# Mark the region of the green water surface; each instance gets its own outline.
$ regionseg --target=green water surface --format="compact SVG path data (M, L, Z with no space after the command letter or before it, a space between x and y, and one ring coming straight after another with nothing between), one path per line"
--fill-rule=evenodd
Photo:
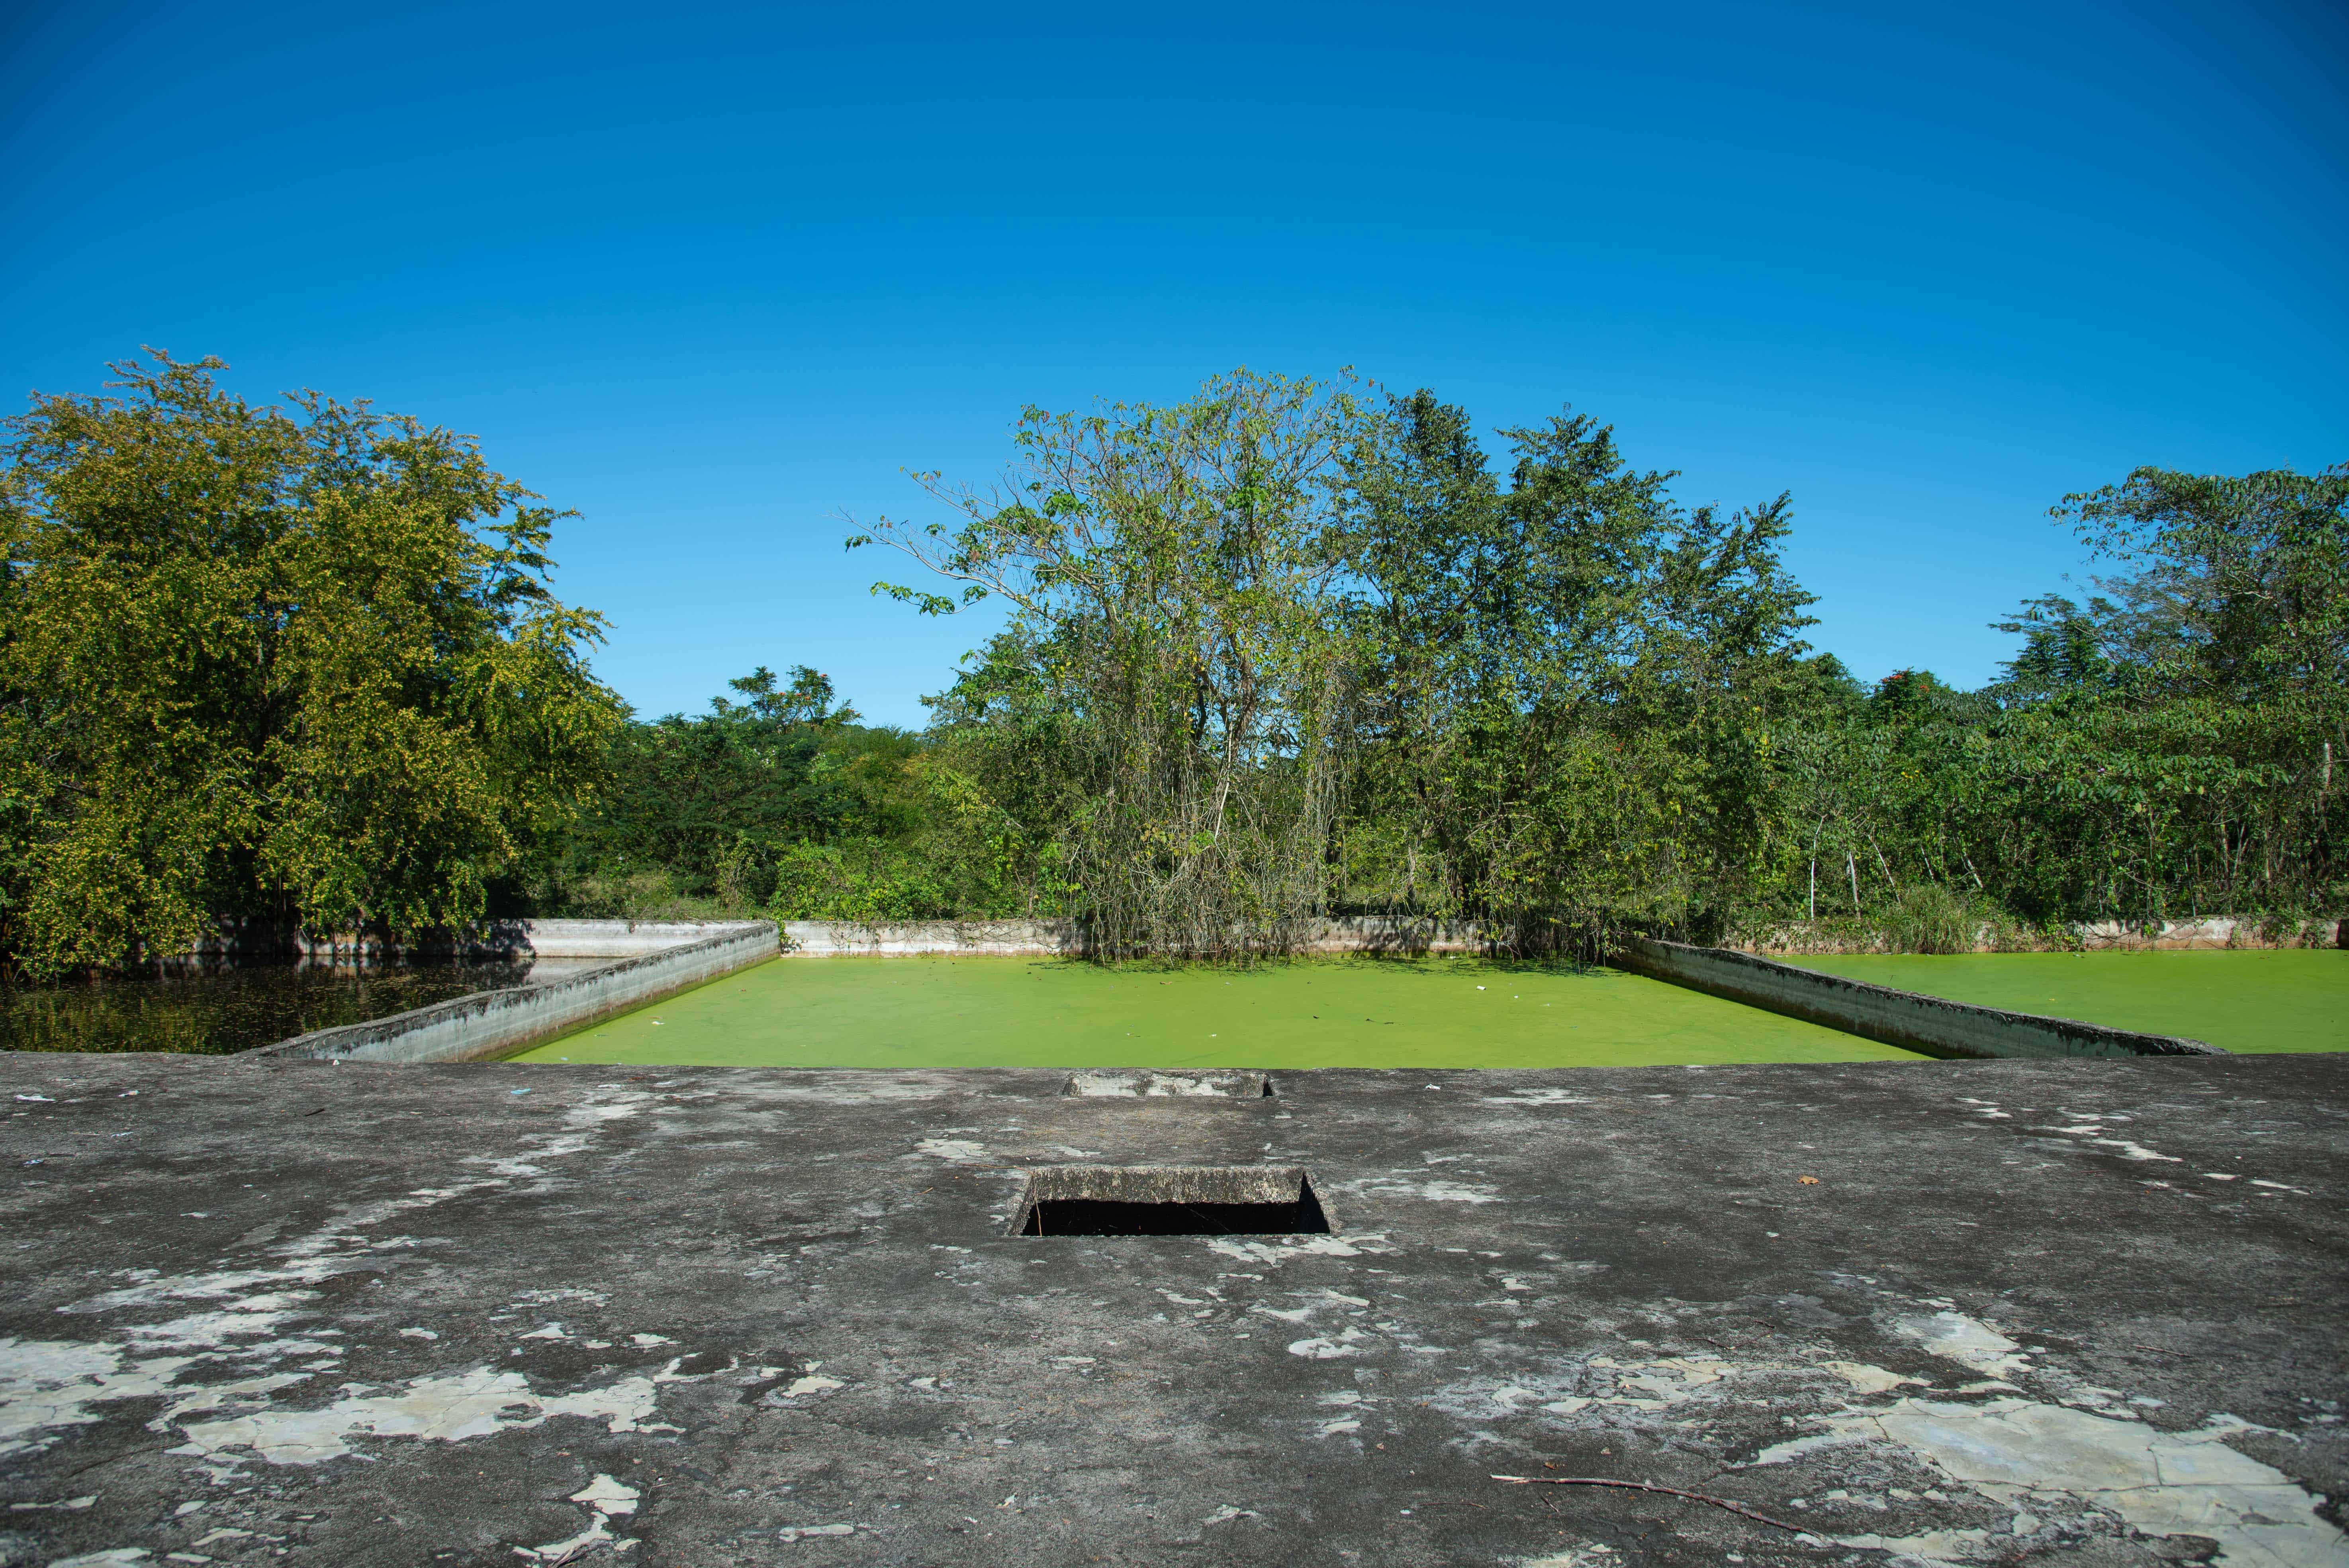
M1019 958L783 957L758 965L523 1053L517 1060L642 1064L891 1068L973 1067L1130 1068L1515 1068L1920 1059L1895 1048L1617 971L1463 960L1341 959L1269 965L1248 970L1099 966Z
M1786 960L1807 968L1968 1003L2199 1039L2234 1053L2349 1050L2349 954L2332 949L1932 955L1802 955Z

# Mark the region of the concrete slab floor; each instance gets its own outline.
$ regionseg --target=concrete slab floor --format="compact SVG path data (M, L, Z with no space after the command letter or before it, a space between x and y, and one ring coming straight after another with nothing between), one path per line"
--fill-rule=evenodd
M1 1056L0 1563L636 1563L641 1564L1614 1564L1884 1562L2342 1563L2344 1281L2349 1058L1854 1064L1689 1068L1275 1074L1273 1098L1067 1096L1055 1071L814 1072L495 1066L362 1067L136 1057ZM1334 1213L1335 1235L1006 1237L1027 1167L1083 1164L1302 1166ZM1738 1503L1795 1530L1663 1493L1499 1482L1494 1475L1643 1480Z

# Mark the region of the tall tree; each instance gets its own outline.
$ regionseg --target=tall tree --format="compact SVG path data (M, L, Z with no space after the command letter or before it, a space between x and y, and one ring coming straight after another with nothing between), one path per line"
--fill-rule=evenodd
M1009 603L1012 624L958 682L941 712L965 730L983 729L994 755L1024 757L1036 769L1021 789L1051 847L1060 899L1102 951L1224 954L1285 946L1328 900L1330 829L1349 760L1358 663L1350 637L1349 549L1338 504L1348 445L1361 438L1362 407L1347 381L1329 387L1241 371L1207 384L1195 397L1168 407L1114 405L1091 415L1025 411L1014 470L989 493L926 480L961 521L922 526L885 519L850 543L887 542L963 589L961 599L885 583L877 589L936 614L991 596Z
M1356 834L1389 857L1376 876L1405 903L1514 924L1522 945L1616 919L1681 925L1742 892L1774 817L1768 735L1781 689L1795 684L1807 596L1785 571L1776 552L1790 525L1786 497L1742 512L1679 508L1667 493L1673 474L1636 469L1622 459L1609 428L1569 412L1539 426L1504 431L1512 457L1506 484L1491 473L1463 412L1424 391L1394 402L1352 473L1352 524L1376 634L1379 738L1364 773L1386 792L1365 814L1403 829Z
M489 467L470 438L303 392L285 407L254 406L218 385L219 361L154 357L119 365L111 396L36 396L0 447L0 934L14 962L31 973L119 963L184 948L216 914L295 920L316 931L409 933L480 917L490 883L528 847L564 829L595 783L620 706L585 664L604 623L554 598L546 548L558 513Z

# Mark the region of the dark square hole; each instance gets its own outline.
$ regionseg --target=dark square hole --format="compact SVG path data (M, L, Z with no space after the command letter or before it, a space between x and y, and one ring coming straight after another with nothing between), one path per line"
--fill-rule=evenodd
M1124 1167L1064 1166L1032 1169L1009 1230L1011 1234L1039 1236L1328 1234L1337 1228L1304 1169L1290 1167Z

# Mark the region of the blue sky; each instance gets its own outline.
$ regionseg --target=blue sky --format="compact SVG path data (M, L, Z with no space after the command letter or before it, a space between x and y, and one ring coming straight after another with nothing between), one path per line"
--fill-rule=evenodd
M1309 376L1349 365L1396 391L1429 386L1491 428L1574 407L1612 422L1633 461L1682 470L1684 501L1795 498L1795 569L1821 599L1814 640L1869 676L1914 665L1975 685L2009 649L1984 623L2080 563L2046 507L2146 462L2213 472L2349 459L2349 14L2329 5L1020 7L124 5L0 6L0 395L96 388L103 363L146 344L229 359L233 384L258 397L304 384L478 434L497 467L585 515L557 537L561 592L613 621L597 669L645 713L696 708L751 665L814 664L873 718L909 724L985 624L924 622L865 592L883 562L842 552L843 514L926 513L902 468L986 479L1020 405L1173 398L1233 365Z

